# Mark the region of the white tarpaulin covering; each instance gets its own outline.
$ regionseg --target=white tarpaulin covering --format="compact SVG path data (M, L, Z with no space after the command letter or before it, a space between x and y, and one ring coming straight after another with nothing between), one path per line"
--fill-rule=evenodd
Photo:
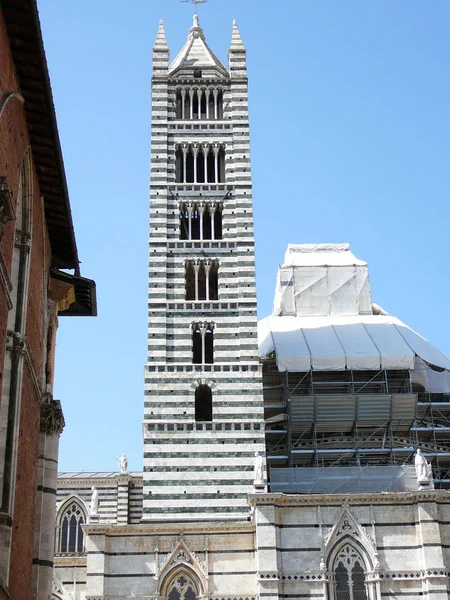
M263 358L275 350L277 366L280 371L305 372L310 370L329 371L349 369L353 370L402 369L414 369L416 356L420 357L423 361L450 371L450 359L424 338L394 317L382 315L356 315L354 316L334 316L316 317L272 316L261 320L258 325L259 356Z
M289 245L285 257L285 262L279 268L274 301L274 314L279 315L314 316L368 314L372 313L369 278L367 263L356 258L350 250L348 244L305 244L301 245Z

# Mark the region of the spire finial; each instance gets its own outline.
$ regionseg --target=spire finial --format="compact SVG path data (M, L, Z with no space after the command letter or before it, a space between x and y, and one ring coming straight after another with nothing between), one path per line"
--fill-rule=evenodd
M166 38L163 21L164 20L160 20L157 34L154 46L155 49L164 50L168 50L167 40Z
M230 49L244 49L243 41L242 40L237 24L236 20L233 20L232 39Z
M194 14L193 19L193 25L190 30L189 33L189 37L191 38L196 37L200 37L204 40L204 34L202 29L199 24L199 19L198 14Z

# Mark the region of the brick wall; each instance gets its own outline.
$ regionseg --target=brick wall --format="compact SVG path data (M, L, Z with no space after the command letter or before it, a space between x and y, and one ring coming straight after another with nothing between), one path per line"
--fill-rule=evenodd
M30 598L32 571L33 540L36 494L36 469L39 446L40 403L44 385L44 370L46 335L46 318L48 275L51 255L40 192L35 171L32 167L32 193L31 202L32 224L31 265L28 291L26 332L28 352L23 364L22 390L20 404L20 419L16 477L12 484L15 489L12 519L12 532L10 566L8 588L10 596L18 600ZM19 95L20 89L16 75L4 22L0 11L0 177L5 177L15 206L17 199L20 169L30 143L23 103ZM5 358L5 348L8 312L7 291L0 278L0 386ZM14 243L15 222L8 222L5 227L3 237L0 243L0 260L4 263L6 275L10 277ZM0 599L6 597L0 584Z

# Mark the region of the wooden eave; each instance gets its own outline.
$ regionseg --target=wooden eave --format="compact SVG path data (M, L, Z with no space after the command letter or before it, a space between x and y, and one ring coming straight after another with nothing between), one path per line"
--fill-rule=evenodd
M24 98L24 105L33 157L41 195L44 197L44 207L52 253L52 266L59 269L74 269L78 272L79 263L66 179L48 70L43 44L36 0L0 0L0 6L8 33L12 55L15 65L21 93Z

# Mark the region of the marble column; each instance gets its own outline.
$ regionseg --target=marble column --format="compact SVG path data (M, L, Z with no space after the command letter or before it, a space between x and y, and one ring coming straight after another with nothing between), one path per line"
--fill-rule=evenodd
M33 577L31 598L40 600L51 598L53 575L53 562L55 546L56 496L59 438L65 424L60 402L52 399L50 394L46 394L41 408L39 446L39 455L37 465L37 482L36 505L33 557Z

